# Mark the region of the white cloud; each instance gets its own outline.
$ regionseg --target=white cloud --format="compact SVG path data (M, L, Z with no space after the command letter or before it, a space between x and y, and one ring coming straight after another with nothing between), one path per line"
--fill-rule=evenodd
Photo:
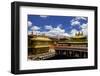
M41 27L33 25L31 21L28 21L28 26L30 30L28 30L28 35L33 34L40 34L40 30L39 32L40 28Z
M64 33L63 36L65 36L69 37L71 36L67 33Z
M69 35L74 36L75 36L75 34L79 32L78 30L74 29L72 29L70 33L72 33Z
M82 19L83 20L87 20L87 18L85 17L76 17L71 20L71 25L73 25L71 26L80 25L80 20Z
M82 31L84 36L87 36L88 34L88 29L87 28L85 29L80 30Z
M84 23L80 26L82 29L88 28L87 27L88 25Z
M33 26L32 25L31 30L36 31L40 29L41 28L37 26Z
M88 35L88 28L87 24L82 24L81 26L81 30L79 31L75 29L72 29L70 33L71 33L71 36L75 36L75 33L82 32L83 32L83 35L86 36Z
M84 20L88 20L87 19L86 17L78 16L72 19L73 20L75 21L76 20L82 20L80 19Z
M87 20L87 18L85 17L76 17L71 20L71 25L74 26L78 25L81 29L80 31L76 30L77 29L72 29L71 32L71 36L75 36L75 33L79 32L83 32L83 35L87 35L88 33L87 29L88 25L87 23L82 23L82 26L80 23L81 18L83 20Z
M30 21L28 21L28 27L31 27L32 26L32 22Z
M75 29L72 29L70 33L72 33L69 35L74 36L75 36L75 34L79 32L83 32L83 36L87 36L88 34L88 28L87 24L82 24L81 26L81 30L79 31Z
M55 28L51 27L53 28L51 29L47 32L45 32L45 36L46 35L50 37L61 38L62 38L66 36L66 37L69 36L67 37L71 36L69 34L65 32L65 30L61 28L63 26L60 24Z
M33 33L35 35L43 35L44 34L50 37L59 38L69 37L70 35L64 31L66 30L61 28L63 26L60 24L56 27L52 27L51 25L47 25L46 24L45 29L50 29L47 31L41 31L43 32L39 31L40 29L40 27L36 26L32 26L31 30L32 28L32 32L29 32L29 34Z
M46 25L45 28L45 29L50 30L54 28L50 25Z
M63 33L66 31L63 29L61 29L61 25L58 25L57 27L50 30L49 32L52 33L58 34Z
M78 20L82 19L83 20L87 20L87 18L85 17L77 17L74 19Z
M72 26L79 25L80 25L80 22L78 21L72 21L71 24Z
M88 35L88 24L82 24L81 26L82 30L80 30L84 33L82 34L86 36Z
M34 25L33 26L31 21L28 21L28 27L32 30L39 30L41 28L39 27Z
M35 35L41 35L42 33L41 32L37 30L33 30L32 33Z

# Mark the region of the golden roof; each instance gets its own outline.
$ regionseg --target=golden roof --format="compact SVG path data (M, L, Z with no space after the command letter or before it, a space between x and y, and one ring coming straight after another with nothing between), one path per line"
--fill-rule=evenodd
M38 37L34 37L30 40L39 41L53 41L47 37L42 37L38 36L40 37L36 36Z
M51 45L36 45L34 46L28 46L28 48L50 48Z
M36 46L32 46L32 48L44 48L48 47L48 49L50 45L34 45Z
M78 32L74 34L76 35L71 38L85 38L87 37L83 35L83 32Z
M86 36L72 36L74 37L70 37L73 38L86 38Z

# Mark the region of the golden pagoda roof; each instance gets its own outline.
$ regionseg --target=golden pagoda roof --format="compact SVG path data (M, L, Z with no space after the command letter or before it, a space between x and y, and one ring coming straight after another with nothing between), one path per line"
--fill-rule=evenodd
M47 37L43 36L45 37L41 36L39 36L31 38L31 40L38 41L53 41Z
M86 38L86 36L72 36L74 37L70 37L73 38Z
M37 45L32 48L43 48L51 46L49 45Z
M74 34L76 35L70 38L85 38L87 37L83 35L83 32L78 32Z

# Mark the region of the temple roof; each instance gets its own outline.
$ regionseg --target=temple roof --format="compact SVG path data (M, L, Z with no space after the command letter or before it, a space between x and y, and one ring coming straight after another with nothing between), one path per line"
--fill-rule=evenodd
M44 36L37 36L35 37L34 37L30 40L39 41L53 41L49 38Z
M77 39L86 38L86 36L85 36L74 36L70 38L77 38L75 39L79 38Z
M47 46L47 48L51 45L36 45L32 48L46 48Z

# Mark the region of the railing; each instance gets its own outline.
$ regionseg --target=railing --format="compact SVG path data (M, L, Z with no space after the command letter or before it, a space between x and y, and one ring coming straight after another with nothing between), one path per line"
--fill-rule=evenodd
M54 57L56 53L54 52L50 52L46 53L35 55L28 56L29 59L34 60L41 60L53 57L53 55Z
M85 47L73 46L55 46L54 48L56 51L61 50L66 51L70 50L71 51L80 51L87 52L88 48L89 47Z

